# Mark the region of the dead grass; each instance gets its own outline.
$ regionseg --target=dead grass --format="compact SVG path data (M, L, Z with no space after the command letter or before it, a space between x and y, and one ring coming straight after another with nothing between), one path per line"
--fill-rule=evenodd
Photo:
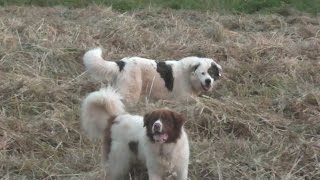
M224 68L224 76L214 92L200 98L198 103L181 104L172 102L141 103L133 112L141 114L158 107L169 107L185 114L189 120L186 124L191 143L190 179L320 179L320 135L320 18L299 14L291 14L287 16L271 15L242 15L236 16L203 13L188 11L159 10L155 9L137 11L129 14L120 14L108 8L92 7L84 9L20 7L0 7L0 179L100 179L103 175L100 165L99 142L92 143L83 135L79 125L79 105L86 94L98 88L99 84L89 81L83 67L81 58L85 50L99 45L105 48L104 57L111 59L133 55L161 59L175 59L191 55L195 55L211 57L215 56ZM143 172L135 179L143 179Z

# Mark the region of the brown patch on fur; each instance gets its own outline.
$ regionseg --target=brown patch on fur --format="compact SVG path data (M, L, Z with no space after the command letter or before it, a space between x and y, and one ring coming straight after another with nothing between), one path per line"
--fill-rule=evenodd
M142 77L141 75L142 81L142 85L141 94L146 96L150 96L149 95L155 99L165 99L169 98L170 91L166 88L164 88L165 86L165 82L164 80L157 71L156 68L152 68L148 66L147 66L143 68L142 69Z
M120 73L122 71L126 63L125 62L120 60L121 61L116 61L114 62L118 65Z
M138 155L138 143L140 142L136 141L130 141L128 144L129 148L131 151L132 152L136 155Z
M163 79L165 83L165 87L170 91L174 90L173 89L174 80L173 76L172 67L164 62L165 61L159 61L161 62L157 62L157 71Z
M111 144L112 140L111 135L111 129L112 125L116 123L115 120L117 116L113 116L108 119L108 125L105 129L104 132L102 151L102 156L104 161L107 161L108 160L108 156L111 150Z
M152 127L155 122L160 119L163 125L163 132L167 134L168 138L165 143L174 143L180 138L182 126L186 120L185 119L182 115L176 112L168 110L163 109L161 110L157 110L147 114L144 117L144 125L147 129L146 134L150 140L150 141L155 142L153 138Z

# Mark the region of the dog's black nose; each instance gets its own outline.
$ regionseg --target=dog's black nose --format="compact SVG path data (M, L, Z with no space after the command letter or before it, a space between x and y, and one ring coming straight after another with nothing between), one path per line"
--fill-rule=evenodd
M210 85L211 83L211 79L206 79L205 82L206 85Z
M158 132L159 131L161 130L161 124L159 123L155 123L154 126L154 131Z

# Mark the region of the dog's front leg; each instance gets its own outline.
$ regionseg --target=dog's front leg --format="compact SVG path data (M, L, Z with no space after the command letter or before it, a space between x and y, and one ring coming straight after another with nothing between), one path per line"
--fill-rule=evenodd
M152 180L163 180L162 176L153 172L149 171L148 172L148 176L149 178L147 179Z
M180 180L187 180L188 173L188 169L186 168L182 169L181 169L177 171L177 178L175 179Z

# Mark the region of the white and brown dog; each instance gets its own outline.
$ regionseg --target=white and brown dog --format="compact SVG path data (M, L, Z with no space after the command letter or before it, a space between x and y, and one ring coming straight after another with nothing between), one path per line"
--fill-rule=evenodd
M130 103L137 103L141 95L155 99L183 99L190 96L197 96L204 92L211 91L213 86L221 75L222 67L213 60L214 59L194 57L187 57L177 61L158 61L137 57L124 58L118 61L105 61L102 57L102 51L100 48L96 48L85 53L83 59L86 69L93 78L101 82L111 82L113 86L117 88L120 94L124 97L124 101Z
M126 179L131 164L137 161L144 163L148 171L148 176L150 180L162 180L168 173L175 176L179 180L187 180L189 157L189 147L187 135L183 127L185 120L181 114L168 110L163 109L154 111L149 113L144 116L131 115L126 113L120 95L113 89L109 87L90 93L84 100L82 106L82 111L81 120L82 126L86 133L92 138L103 138L103 158L106 165L107 173L107 179L116 180L121 180Z

